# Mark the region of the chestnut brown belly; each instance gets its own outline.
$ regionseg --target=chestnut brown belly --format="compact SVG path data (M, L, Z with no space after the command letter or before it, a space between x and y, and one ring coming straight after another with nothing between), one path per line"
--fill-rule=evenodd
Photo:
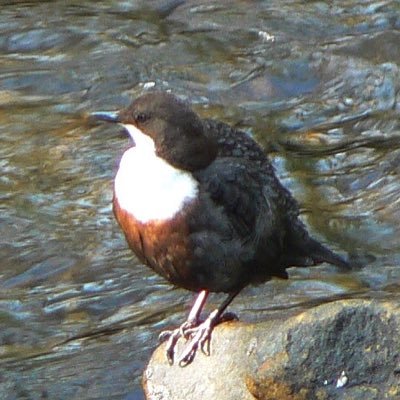
M141 262L149 266L157 273L176 286L183 287L190 290L197 290L201 289L198 285L191 269L191 265L193 254L192 248L189 237L189 228L185 220L186 211L181 212L172 219L165 221L152 221L144 224L137 220L130 214L119 206L118 200L114 197L113 203L114 213L125 235L127 242Z

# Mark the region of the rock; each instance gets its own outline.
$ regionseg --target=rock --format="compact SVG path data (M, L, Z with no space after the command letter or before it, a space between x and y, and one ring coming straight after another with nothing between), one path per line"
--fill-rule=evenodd
M225 322L216 327L213 333L210 356L198 352L192 364L185 367L168 364L165 355L165 344L159 346L154 353L144 374L143 383L147 400L197 399L264 400L328 400L332 399L357 400L400 399L400 299L388 300L342 300L318 306L294 316L284 315L280 318L252 324L236 321ZM182 349L184 342L180 342L178 349Z

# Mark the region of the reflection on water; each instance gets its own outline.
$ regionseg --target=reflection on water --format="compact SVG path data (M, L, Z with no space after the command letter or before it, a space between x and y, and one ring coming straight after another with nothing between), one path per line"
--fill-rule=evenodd
M217 5L172 0L145 2L6 2L0 15L0 90L1 240L0 317L1 369L0 392L6 398L141 398L140 376L162 329L178 323L190 306L191 293L171 288L132 257L111 212L112 181L120 154L130 144L119 136L119 128L90 126L84 113L98 109L117 109L150 86L170 90L191 100L201 115L216 118L250 131L268 151L280 177L301 202L304 218L314 233L337 250L348 252L364 261L366 268L343 276L330 266L290 271L292 281L273 281L259 287L246 289L231 306L245 321L259 320L282 308L304 308L333 296L348 296L360 291L370 293L377 289L389 295L399 282L400 133L398 116L399 10L395 3L369 3L363 7L343 1L331 7L320 2L258 2L222 2ZM210 307L220 301L218 294L211 299Z

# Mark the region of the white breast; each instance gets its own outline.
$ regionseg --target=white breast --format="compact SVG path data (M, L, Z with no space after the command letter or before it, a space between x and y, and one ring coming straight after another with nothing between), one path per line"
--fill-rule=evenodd
M115 179L115 194L121 208L128 212L138 220L144 223L156 220L167 220L173 218L183 207L197 196L198 190L198 183L188 172L175 168L162 159L156 156L152 139L131 125L125 127L134 139L136 146L126 151L121 159L120 166Z

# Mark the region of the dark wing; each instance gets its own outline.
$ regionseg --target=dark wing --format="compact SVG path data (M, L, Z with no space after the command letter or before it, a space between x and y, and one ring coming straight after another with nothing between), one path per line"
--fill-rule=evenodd
M264 268L282 270L277 264L281 256L284 232L282 231L279 201L279 194L269 186L269 176L262 173L258 165L252 161L230 157L217 159L207 168L195 174L201 185L202 190L208 193L215 206L220 208L231 229L232 235L241 242L243 250L243 257L255 264L263 264Z
M299 214L299 206L288 190L280 183L275 174L275 170L265 152L255 140L245 132L234 128L220 121L209 119L205 119L204 123L206 127L205 132L218 143L218 157L223 158L235 157L242 160L245 159L257 165L258 173L262 173L266 184L275 194L279 194L279 202L281 207L290 218L296 218Z
M240 162L235 159L223 158L214 162L206 169L197 173L196 177L200 182L202 190L207 193L215 205L223 209L223 213L229 221L234 230L239 237L245 241L249 239L253 234L256 225L256 221L261 209L261 197L262 189L260 184L256 180L252 179L250 172L245 167L246 163Z
M273 174L265 173L257 162L250 160L226 157L218 159L206 169L197 173L196 177L215 205L220 207L231 228L234 237L239 239L242 245L243 259L247 259L250 263L272 275L283 277L287 276L285 269L290 266L310 266L326 262L336 265L342 268L348 268L348 263L309 235L303 224L297 217L297 209L286 199L291 196L279 183Z
M219 157L239 157L250 161L258 166L259 170L264 176L264 190L268 192L266 197L270 204L279 206L280 211L277 212L282 216L281 227L281 232L285 232L284 249L282 255L281 264L288 266L309 266L318 264L322 262L327 262L335 265L341 268L348 269L350 268L349 262L333 252L325 246L320 243L309 235L303 223L298 219L299 213L299 207L296 201L289 192L277 179L273 168L268 158L263 150L246 132L235 129L219 121L206 119L204 122L207 134L217 141L218 145L218 153Z

